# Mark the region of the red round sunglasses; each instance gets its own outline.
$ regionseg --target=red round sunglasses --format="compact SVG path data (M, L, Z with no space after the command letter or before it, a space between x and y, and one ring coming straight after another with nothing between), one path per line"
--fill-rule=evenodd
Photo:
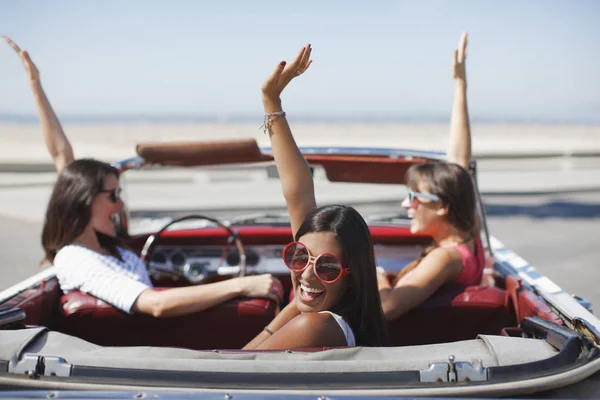
M315 275L321 282L329 284L334 283L344 276L350 273L350 268L343 268L341 261L334 255L330 253L323 253L316 257L313 257L307 247L300 242L291 242L285 247L282 255L285 265L291 270L295 272L302 272L312 263Z

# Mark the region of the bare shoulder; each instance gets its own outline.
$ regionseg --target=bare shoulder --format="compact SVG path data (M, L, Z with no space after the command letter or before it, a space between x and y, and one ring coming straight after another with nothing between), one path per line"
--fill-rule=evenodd
M292 330L297 334L310 338L309 341L324 346L342 346L346 345L346 339L342 330L332 315L328 313L317 313L311 312L309 313L303 313L297 316L285 325L285 331Z
M418 267L422 267L436 273L440 273L443 271L446 275L448 279L456 279L462 270L462 257L459 251L452 247L447 248L437 248L433 250L421 261L421 265Z
M303 313L293 318L287 325L292 324L293 327L299 330L309 330L314 331L325 330L331 326L336 326L333 324L337 324L332 316L328 313L322 313L310 312L308 313Z
M438 247L433 250L425 257L423 261L439 263L447 266L454 263L458 262L459 266L462 262L462 258L460 252L453 247Z

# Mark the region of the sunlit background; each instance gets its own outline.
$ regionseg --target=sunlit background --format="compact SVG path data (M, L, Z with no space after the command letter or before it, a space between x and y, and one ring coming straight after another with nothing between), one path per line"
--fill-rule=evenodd
M89 0L43 1L21 0L0 2L0 30L29 51L43 73L43 80L57 111L66 120L150 117L243 119L261 112L258 90L263 79L281 59L291 60L303 44L312 43L314 64L299 84L290 87L287 103L306 119L358 119L374 117L404 121L447 121L453 84L449 79L452 51L464 29L470 33L468 69L470 104L473 121L566 121L579 123L600 122L600 50L600 3L594 0L470 1L317 1L226 1ZM0 111L5 119L34 117L36 113L19 61L6 46L0 53Z

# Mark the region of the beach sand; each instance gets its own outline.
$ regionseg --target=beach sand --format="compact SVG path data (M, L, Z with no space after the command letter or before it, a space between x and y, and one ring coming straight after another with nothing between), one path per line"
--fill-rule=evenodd
M269 145L268 137L259 129L262 121L258 118L256 124L158 124L152 123L108 124L65 124L64 129L75 151L75 157L94 157L105 160L123 159L135 155L135 144L142 142L173 141L200 141L245 138L255 138L259 145ZM600 125L487 124L472 124L473 153L475 158L506 154L531 154L549 152L563 155L578 154L600 155ZM297 142L300 146L323 145L377 147L393 146L397 147L439 151L444 151L448 142L449 124L359 124L295 123L291 120L292 129ZM0 163L44 163L50 161L42 139L40 125L34 124L0 123Z

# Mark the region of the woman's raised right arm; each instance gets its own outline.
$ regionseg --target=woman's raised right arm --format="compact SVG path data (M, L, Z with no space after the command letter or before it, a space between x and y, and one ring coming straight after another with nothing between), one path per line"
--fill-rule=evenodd
M73 150L49 101L46 96L41 84L38 70L27 52L23 50L7 36L3 36L7 42L17 53L20 57L26 70L38 109L44 141L53 161L58 173L68 164L74 159Z
M280 95L283 90L292 79L302 74L311 65L310 55L312 50L310 44L301 49L295 60L287 66L285 60L279 63L272 74L267 78L262 87L262 96L265 113L265 127L268 131L272 147L273 154L281 182L283 194L286 200L290 217L292 232L295 235L306 216L316 208L316 204L313 179L308 164L296 144L286 118L283 112Z
M283 288L278 279L269 274L249 276L201 285L196 285L165 290L147 289L140 294L133 306L134 311L159 317L169 317L185 315L201 311L239 296L254 298L269 298L278 303L282 302Z

